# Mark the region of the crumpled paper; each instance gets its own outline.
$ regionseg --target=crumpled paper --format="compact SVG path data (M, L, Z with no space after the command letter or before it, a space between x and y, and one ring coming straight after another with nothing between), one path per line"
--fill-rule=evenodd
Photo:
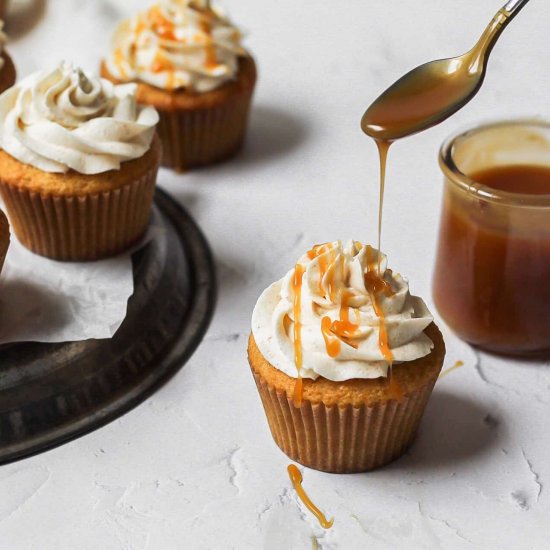
M33 254L22 246L12 233L10 246L0 278L0 344L18 342L59 342L109 338L113 336L126 316L128 299L133 293L133 277L131 255L136 249L110 259L84 263L58 262Z

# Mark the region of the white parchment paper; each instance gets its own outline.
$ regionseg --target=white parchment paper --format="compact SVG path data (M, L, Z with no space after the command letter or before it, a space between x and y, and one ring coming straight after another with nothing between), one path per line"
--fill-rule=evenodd
M84 263L58 262L33 254L22 246L13 234L7 257L0 279L0 343L31 341L40 342L59 342L106 338L113 336L126 316L128 298L133 294L132 251L111 259Z

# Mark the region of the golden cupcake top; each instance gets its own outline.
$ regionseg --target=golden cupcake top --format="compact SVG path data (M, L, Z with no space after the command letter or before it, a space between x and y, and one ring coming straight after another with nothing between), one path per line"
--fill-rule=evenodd
M236 78L239 67L239 57L247 55L246 50L241 45L241 33L221 10L204 0L162 0L130 19L120 23L114 35L110 52L105 62L110 74L119 81L140 81L165 90L186 89L201 92L213 90Z

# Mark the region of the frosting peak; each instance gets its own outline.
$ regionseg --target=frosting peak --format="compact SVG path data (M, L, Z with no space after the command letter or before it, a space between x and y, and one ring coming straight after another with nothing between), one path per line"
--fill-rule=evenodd
M47 172L67 172L70 168L83 174L95 174L120 168L120 163L142 157L150 147L158 120L158 115L153 107L138 108L135 95L136 86L132 84L114 86L109 81L95 77L67 63L62 63L54 71L34 73L0 95L0 146L18 160Z
M212 90L235 78L238 70L238 57L246 54L240 43L241 35L219 8L209 8L206 2L195 0L162 0L133 18L122 22L115 31L111 53L105 61L110 74L121 81L141 81L159 88L170 90L185 88L200 92Z
M252 329L256 343L263 356L275 367L292 377L316 378L320 376L335 381L386 376L391 363L411 361L429 354L434 344L423 332L433 319L422 299L410 295L407 281L387 268L386 256L373 248L354 241L350 241L344 245L340 242L327 243L315 247L299 259L296 268L291 269L284 278L272 284L260 297L253 312ZM297 369L294 353L299 338L301 362Z

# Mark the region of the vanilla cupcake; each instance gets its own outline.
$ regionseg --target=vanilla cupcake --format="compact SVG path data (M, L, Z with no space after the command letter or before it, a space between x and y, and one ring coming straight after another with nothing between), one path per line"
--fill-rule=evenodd
M352 241L345 245L335 242L313 247L284 277L267 288L260 297L254 309L248 348L249 361L275 442L291 459L314 469L338 473L361 472L381 466L400 456L413 441L429 397L442 367L445 351L443 339L423 301L410 294L407 281L386 267L386 257L371 247Z
M1 273L9 246L10 242L10 237L9 226L8 221L4 213L0 209L0 273Z
M13 61L5 49L5 45L7 41L7 36L3 30L4 22L0 20L0 94L15 84L16 78L16 70ZM0 13L0 19L3 19L2 13ZM2 5L0 0L0 10Z
M241 45L241 33L219 9L210 7L207 1L163 0L119 25L113 39L110 53L102 65L102 75L114 82L138 82L138 102L156 107L160 115L159 132L163 147L163 164L179 171L220 161L237 153L243 143L256 76L255 62Z
M115 86L107 80L97 78L67 64L62 64L52 71L32 74L0 96L0 189L14 233L23 245L38 254L59 260L85 261L107 257L128 248L142 237L148 225L161 151L155 132L158 116L154 108L137 106L135 85Z

